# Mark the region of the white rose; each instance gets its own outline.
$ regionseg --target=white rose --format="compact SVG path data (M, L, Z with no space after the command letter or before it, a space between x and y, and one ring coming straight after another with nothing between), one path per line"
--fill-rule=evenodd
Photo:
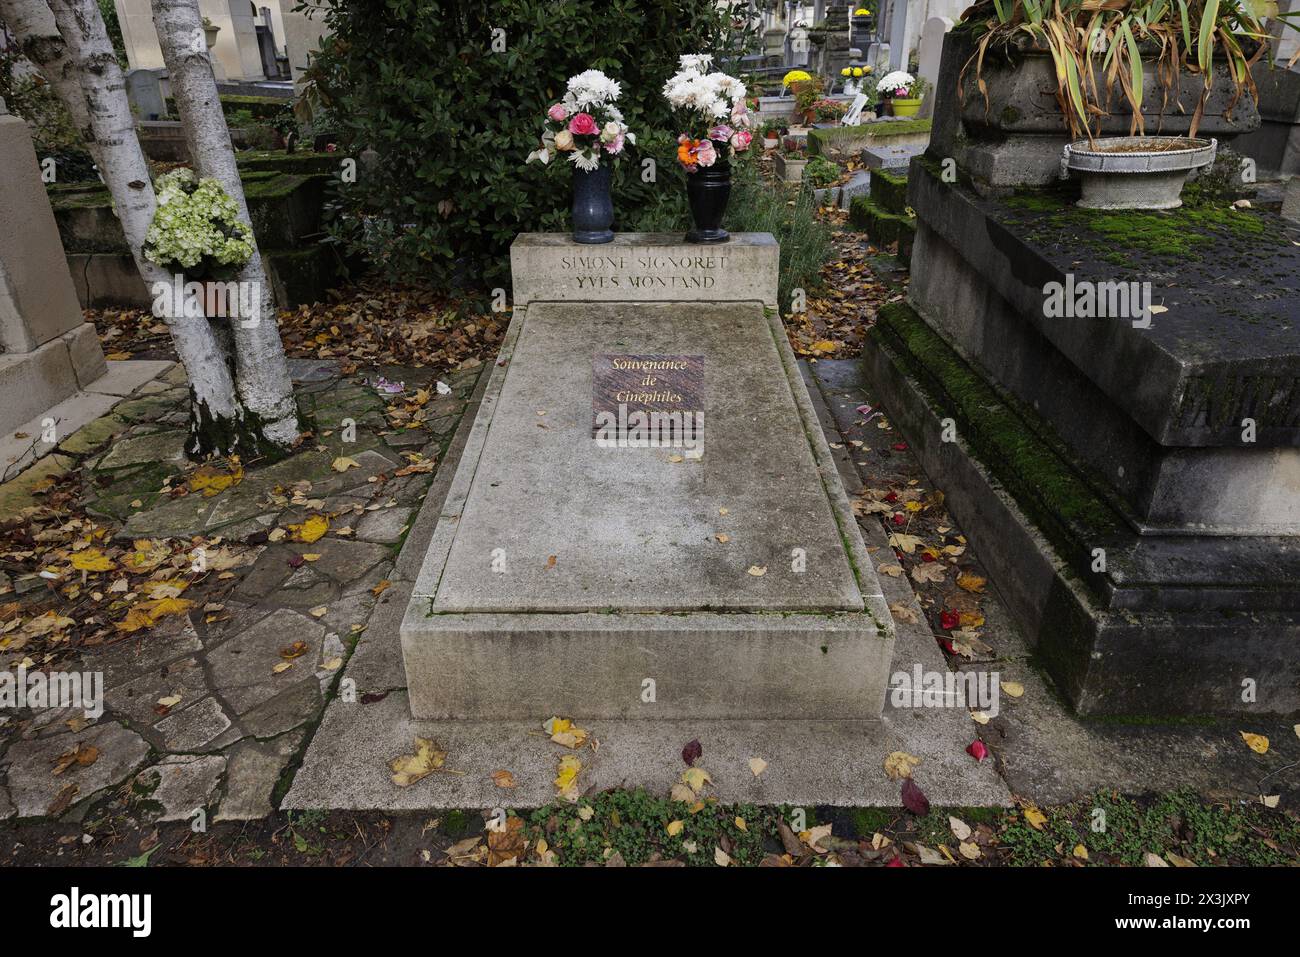
M611 121L606 123L601 133L601 142L608 143L614 141L619 135L621 131L620 125L616 121Z

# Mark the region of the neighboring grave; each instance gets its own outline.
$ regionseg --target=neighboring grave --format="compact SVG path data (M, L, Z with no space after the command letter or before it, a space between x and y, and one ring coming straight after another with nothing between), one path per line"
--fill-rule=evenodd
M998 198L979 195L962 166L955 181L946 175L942 145L910 165L907 201L918 217L909 301L883 307L864 350L865 365L886 407L977 547L998 590L1059 687L1079 711L1130 715L1291 712L1300 706L1300 383L1300 231L1276 214L1218 201L1171 211L1095 211L1076 208L1077 184ZM951 129L958 118L954 92L940 80L934 129Z
M126 72L125 80L128 97L133 111L138 121L155 121L163 119L168 115L162 90L159 71L151 69L133 69Z
M499 719L575 713L596 718L879 718L893 647L893 624L776 310L778 246L769 234L738 234L722 246L686 246L678 235L621 234L608 246L577 245L565 234L525 234L513 245L514 316L426 556L401 632L412 711L416 717ZM611 411L611 404L702 415L699 432L667 430L662 444L645 444L646 431L593 435L597 415Z
M24 121L9 114L0 99L0 196L0 273L0 433L5 433L50 409L105 373L105 361L94 327L84 321L67 266L31 139Z
M918 54L918 78L924 79L929 85L930 91L923 100L919 116L928 117L932 115L935 98L933 91L938 80L945 35L953 28L953 21L947 17L932 17L925 22L921 35Z

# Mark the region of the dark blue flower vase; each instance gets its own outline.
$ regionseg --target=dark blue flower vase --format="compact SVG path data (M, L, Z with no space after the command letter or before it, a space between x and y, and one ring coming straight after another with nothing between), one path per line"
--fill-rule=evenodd
M613 241L615 233L610 229L614 216L611 194L612 162L605 162L595 170L588 172L575 168L572 212L575 242L586 244L601 244Z

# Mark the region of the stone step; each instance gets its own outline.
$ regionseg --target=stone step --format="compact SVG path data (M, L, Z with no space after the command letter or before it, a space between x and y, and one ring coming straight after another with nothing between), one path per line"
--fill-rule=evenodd
M865 194L871 189L872 174L867 171L863 170L855 172L853 176L848 182L838 186L816 189L814 195L814 201L821 206L834 206L847 212L854 197Z
M882 208L869 196L858 196L852 201L850 209L850 221L853 226L864 231L875 245L884 247L898 242L898 256L906 262L910 260L911 250L914 241L916 228L914 218L889 212Z
M904 215L907 208L907 177L905 167L902 172L880 169L871 175L870 194L873 201L885 211L899 215Z

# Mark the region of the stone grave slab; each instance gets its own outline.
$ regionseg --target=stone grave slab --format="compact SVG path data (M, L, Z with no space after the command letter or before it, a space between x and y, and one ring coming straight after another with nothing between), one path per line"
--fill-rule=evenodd
M864 148L861 155L864 164L871 169L906 169L912 158L921 155L925 150L925 145L875 145Z
M419 574L401 632L412 711L416 717L492 719L575 712L605 718L751 718L872 719L880 716L893 642L892 621L778 318L763 303L775 294L775 242L762 234L719 247L684 246L676 236L636 237L623 246L578 247L561 237L521 237L515 249L515 314ZM606 445L593 435L593 383L608 357L690 357L703 413L703 439L692 447ZM652 259L659 275L694 277L690 283L660 282L632 287L666 301L609 302Z

